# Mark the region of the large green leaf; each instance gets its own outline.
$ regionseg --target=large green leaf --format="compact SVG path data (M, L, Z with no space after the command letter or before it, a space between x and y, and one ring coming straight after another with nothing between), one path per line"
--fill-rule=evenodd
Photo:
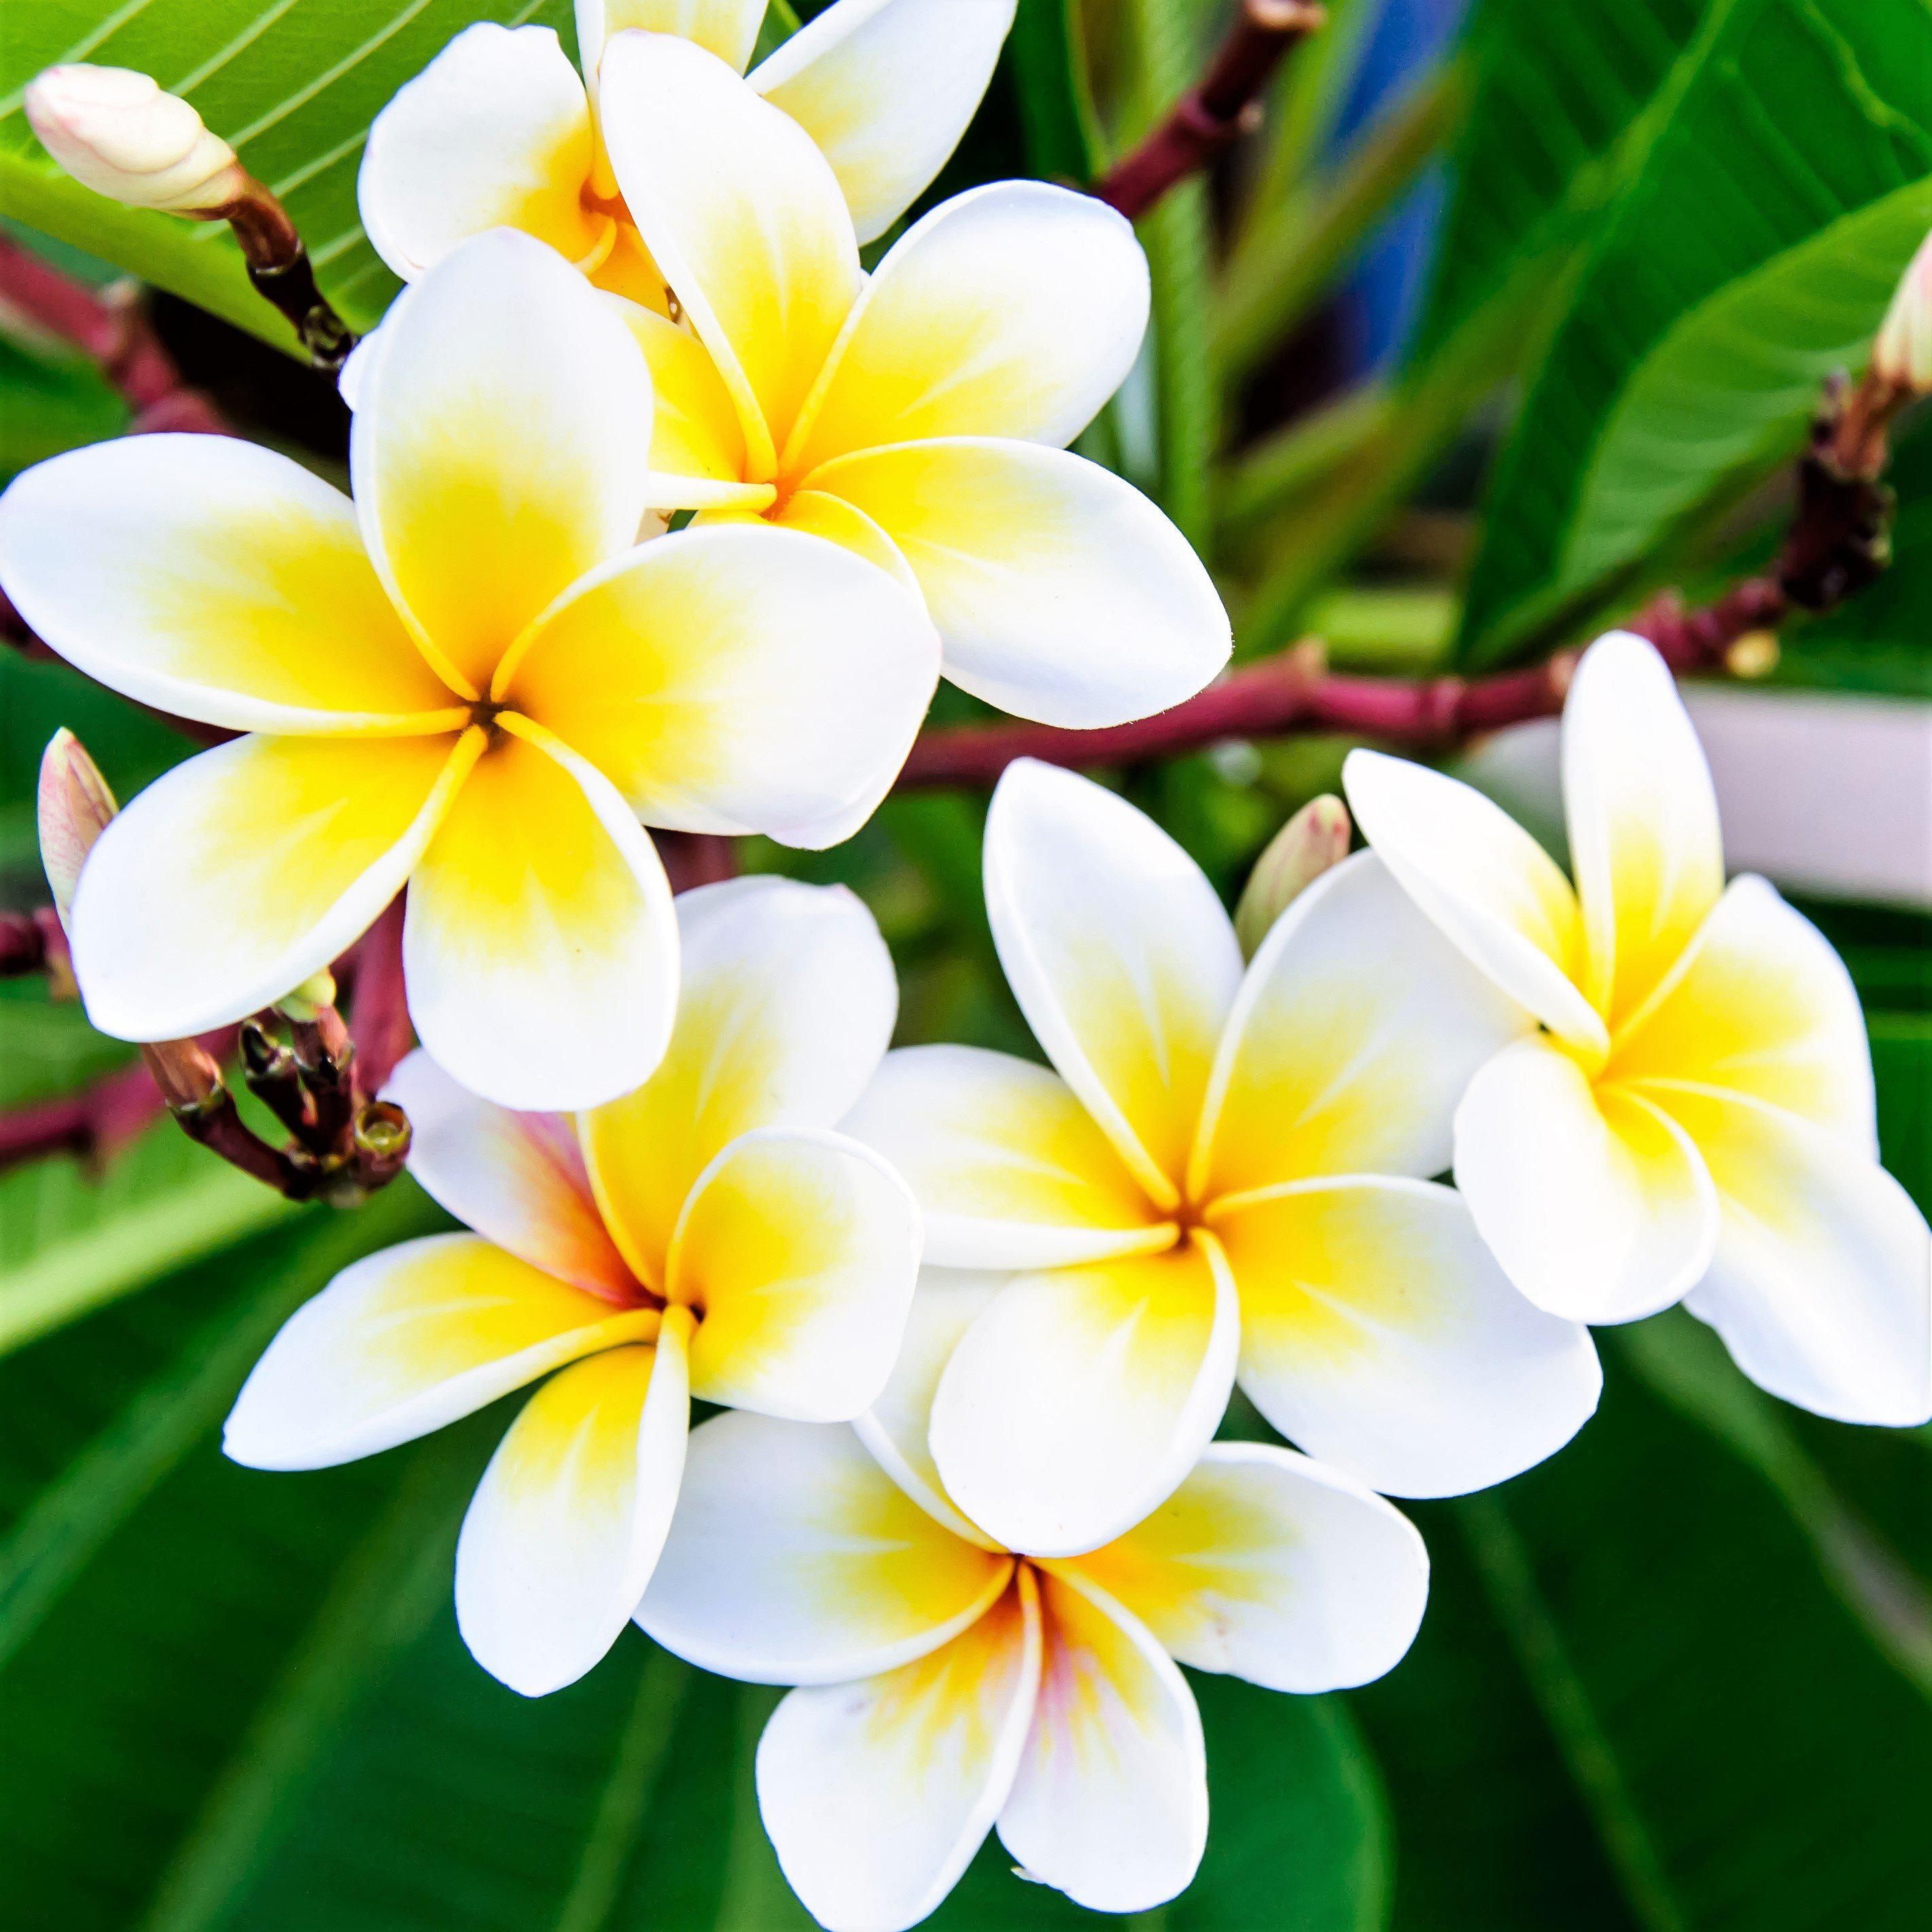
M1803 1522L1744 1446L1652 1393L1612 1348L1604 1408L1569 1450L1503 1490L1420 1514L1440 1560L1439 1625L1365 1708L1390 1783L1398 1856L1397 1925L1428 1932L1540 1932L1553 1925L1682 1932L1880 1932L1919 1924L1932 1874L1924 1808L1932 1786L1932 1709L1826 1565ZM1485 1613L1465 1580L1472 1556Z
M1678 71L1612 205L1496 468L1484 537L1472 572L1462 643L1466 659L1492 661L1640 566L1684 518L1796 445L1824 374L1860 354L1912 250L1932 220L1932 0L1724 0Z
M1624 0L1618 5L1552 6L1545 0L1478 0L1466 33L1473 83L1470 110L1453 161L1454 188L1436 244L1433 286L1414 347L1425 352L1502 283L1513 260L1544 252L1559 235L1573 239L1616 182L1623 139L1691 44L1714 0Z
M56 169L40 148L21 110L22 89L35 72L56 62L80 60L144 70L194 103L209 125L233 142L243 162L283 199L307 241L323 288L355 327L366 327L381 314L396 285L365 242L356 213L355 184L364 138L375 112L460 28L480 19L568 27L569 0L140 0L111 7L101 0L14 0L0 42L0 212L100 256L285 346L292 346L285 325L248 287L239 255L225 227L123 208L81 188Z

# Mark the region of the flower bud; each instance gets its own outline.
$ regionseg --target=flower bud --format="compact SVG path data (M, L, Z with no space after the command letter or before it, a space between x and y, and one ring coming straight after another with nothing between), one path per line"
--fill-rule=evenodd
M312 974L275 1004L286 1018L301 1024L316 1022L322 1009L334 1005L338 990L333 975L326 968Z
M1324 794L1310 801L1282 827L1257 861L1239 902L1234 922L1244 955L1251 958L1276 921L1300 892L1348 854L1352 830L1349 814L1340 797Z
M1908 265L1875 339L1871 364L1874 374L1896 388L1916 394L1932 394L1932 235L1928 236Z
M118 806L98 766L73 734L63 727L49 741L40 764L37 796L38 826L42 860L54 905L64 926L83 861Z
M197 111L186 101L166 92L148 76L126 69L76 64L46 68L28 86L24 103L28 119L46 150L70 176L103 196L128 206L205 216L215 215L244 192L250 179L228 143L206 129Z

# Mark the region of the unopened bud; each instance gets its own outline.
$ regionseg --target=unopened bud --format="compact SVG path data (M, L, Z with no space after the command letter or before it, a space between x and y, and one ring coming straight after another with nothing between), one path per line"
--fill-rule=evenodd
M1932 394L1932 236L1928 236L1908 265L1875 339L1871 364L1873 374L1894 388L1916 394Z
M1276 921L1301 892L1348 854L1352 829L1349 814L1340 797L1323 794L1308 802L1282 827L1256 862L1235 913L1236 932L1245 955L1251 958Z
M42 861L54 905L64 926L82 864L89 850L118 808L115 800L98 768L71 731L62 728L49 741L40 764L37 796L38 827Z
M333 1006L338 991L332 974L325 968L314 974L276 1004L279 1010L290 1019L299 1024L315 1022L323 1010Z
M198 112L186 101L166 92L148 76L128 69L75 64L51 68L39 74L26 89L24 105L29 122L50 154L73 178L96 192L124 205L201 216L217 215L245 190L250 179L228 142L206 129Z

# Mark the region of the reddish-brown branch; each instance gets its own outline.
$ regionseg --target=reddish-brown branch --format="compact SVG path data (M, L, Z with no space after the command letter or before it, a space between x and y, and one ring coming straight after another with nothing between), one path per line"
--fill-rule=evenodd
M228 434L230 427L210 398L186 383L173 358L155 334L138 298L103 294L67 276L9 239L0 236L0 305L92 358L128 405L136 431L171 430Z
M1091 192L1132 220L1145 214L1173 185L1206 166L1220 152L1252 128L1260 112L1258 96L1282 58L1293 46L1324 24L1325 10L1314 0L1241 0L1238 17L1202 79L1139 144L1093 186Z
M70 1153L94 1163L104 1160L136 1136L164 1111L162 1099L145 1066L128 1067L74 1094L0 1113L0 1172L34 1158L60 1153Z
M674 892L730 879L738 874L736 842L729 837L661 830L655 836L658 852Z

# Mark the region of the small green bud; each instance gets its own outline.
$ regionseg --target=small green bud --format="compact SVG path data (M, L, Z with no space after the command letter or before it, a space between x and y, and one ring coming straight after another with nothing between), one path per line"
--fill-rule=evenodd
M1244 955L1251 958L1276 920L1300 892L1347 855L1352 831L1351 818L1340 798L1324 794L1310 801L1282 827L1258 860L1239 902L1234 922Z

